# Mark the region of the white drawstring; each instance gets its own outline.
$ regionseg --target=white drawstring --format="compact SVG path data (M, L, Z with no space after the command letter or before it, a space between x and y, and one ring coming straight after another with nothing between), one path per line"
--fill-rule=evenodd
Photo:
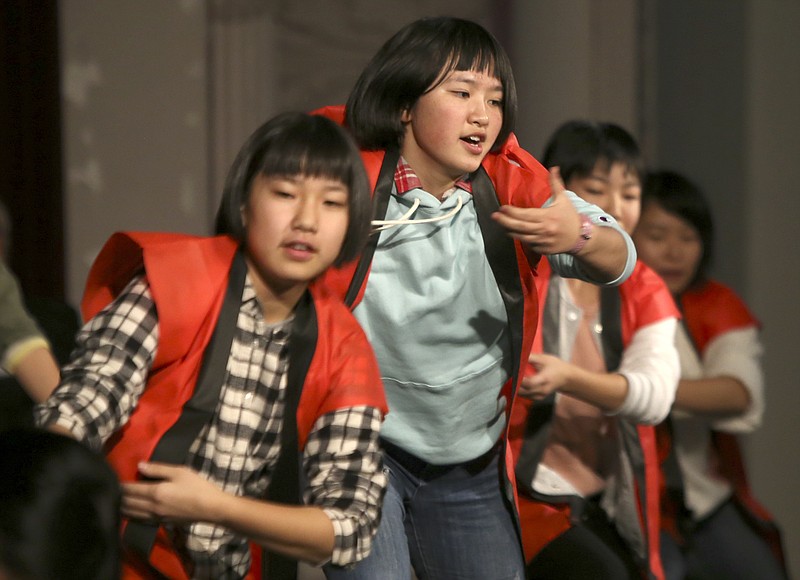
M399 218L394 220L372 220L371 224L374 226L384 226L375 229L375 231L379 231L395 225L399 225L408 221L409 221L410 217L420 205L420 200L415 198L411 208Z
M374 220L371 222L373 226L376 226L372 233L400 225L411 224L431 223L448 219L454 216L463 207L463 200L459 194L457 201L456 207L445 215L435 217L416 220L409 219L420 205L420 199L415 199L411 208L399 218L391 220Z

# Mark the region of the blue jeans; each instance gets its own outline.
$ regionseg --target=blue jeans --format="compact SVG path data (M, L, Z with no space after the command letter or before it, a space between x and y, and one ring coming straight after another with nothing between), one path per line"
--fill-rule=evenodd
M698 524L688 541L688 548L680 548L670 535L662 532L661 537L661 555L667 580L682 580L686 578L711 580L721 578L728 580L782 580L786 578L781 567L765 541L749 526L732 501L728 501L712 515Z
M429 465L415 458L394 451L385 455L385 463L389 471L390 480L383 506L382 519L369 556L350 570L329 566L324 569L328 580L409 580L413 570L419 580L522 580L524 576L523 556L515 524L508 505L502 494L498 452L494 451L484 459L460 465L444 467Z

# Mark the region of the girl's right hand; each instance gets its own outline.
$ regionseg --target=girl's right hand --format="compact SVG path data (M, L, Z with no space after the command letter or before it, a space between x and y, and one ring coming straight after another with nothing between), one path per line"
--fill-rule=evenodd
M565 192L565 187L557 167L550 169L550 183L553 202L545 208L525 208L508 205L501 206L491 217L507 230L510 236L528 244L533 251L540 254L553 254L567 252L573 248L580 232L580 216Z
M563 387L567 383L570 369L572 365L552 355L544 354L531 354L528 359L535 372L530 373L526 372L521 383L519 395L534 400L540 400Z

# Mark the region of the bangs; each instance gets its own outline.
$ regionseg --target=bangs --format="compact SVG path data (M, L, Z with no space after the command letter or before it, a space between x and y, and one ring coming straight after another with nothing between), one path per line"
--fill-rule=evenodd
M581 177L589 177L597 165L603 170L609 173L614 165L621 165L626 173L635 177L641 181L643 177L644 171L643 163L640 158L628 151L617 149L611 149L600 152L595 165L590 167L586 166L576 167L574 174Z
M485 47L481 46L476 43L471 43L470 50L459 53L451 53L445 70L449 73L455 71L468 71L472 70L480 72L490 76L495 76L496 59L493 53Z
M504 66L505 60L495 44L490 39L459 34L454 39L455 43L444 60L445 63L430 88L437 86L451 73L455 71L476 71L497 78L507 93L510 74L510 65Z
M253 173L253 178L257 172L263 175L284 176L304 175L310 177L335 179L351 186L353 164L351 147L338 131L332 129L331 125L320 123L310 123L285 132L271 141L262 156L255 156L262 160Z

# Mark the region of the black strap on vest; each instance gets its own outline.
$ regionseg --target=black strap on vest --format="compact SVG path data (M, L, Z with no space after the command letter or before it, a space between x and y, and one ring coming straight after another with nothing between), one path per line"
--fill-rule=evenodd
M288 348L289 361L284 406L284 418L281 433L281 442L280 453L268 487L266 498L271 501L284 504L301 505L300 484L300 473L301 465L296 417L299 402L306 376L315 352L318 334L318 329L316 313L310 293L306 292L297 305ZM263 551L262 564L262 578L272 580L296 580L298 575L297 561L281 554Z
M601 308L600 319L602 327L601 339L606 369L611 373L619 368L623 354L621 296L618 287L602 287L600 299ZM616 424L619 430L621 443L633 466L640 466L644 469L645 458L635 423L620 417ZM637 485L636 490L641 507L647 505L647 492L646 485ZM641 517L647 519L648 514L645 508ZM649 555L649 548L644 552Z
M193 442L212 416L217 406L240 308L246 273L246 265L241 251L237 251L232 263L227 289L219 316L211 339L205 350L201 368L193 394L185 404L177 421L166 431L157 444L149 461L183 465ZM148 562L159 527L159 523L131 520L126 526L122 540L125 550L156 578L165 577Z
M512 355L511 377L519 377L523 337L524 300L515 243L506 230L490 216L498 210L500 206L495 188L485 169L481 165L471 176L473 200L475 204L477 217L483 239L485 254L498 286L506 310Z
M381 220L385 218L394 182L394 176L400 156L398 148L391 148L386 150L374 191L372 200L373 208L372 220ZM353 306L369 270L381 232L377 231L371 235L367 244L362 253L344 300L348 307Z
M602 326L601 339L603 346L603 353L605 365L608 372L612 372L619 368L624 348L621 329L621 299L618 287L601 287L600 292L600 321Z

